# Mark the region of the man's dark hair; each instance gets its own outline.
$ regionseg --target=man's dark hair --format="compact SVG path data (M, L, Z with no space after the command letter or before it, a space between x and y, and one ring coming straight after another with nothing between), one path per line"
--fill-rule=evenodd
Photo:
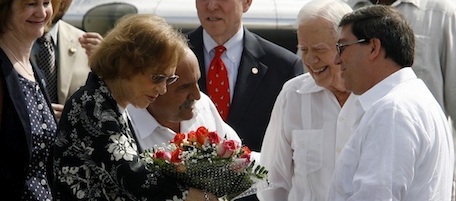
M381 46L385 48L386 58L390 58L403 67L407 67L413 65L415 42L413 31L401 13L390 6L382 5L372 5L355 10L355 11L344 16L339 24L339 27L352 24L352 33L359 39L364 39L368 41L373 38L378 38L381 42Z

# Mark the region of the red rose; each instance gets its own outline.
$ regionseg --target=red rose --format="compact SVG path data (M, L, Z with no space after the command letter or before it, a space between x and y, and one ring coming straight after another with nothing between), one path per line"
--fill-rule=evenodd
M177 149L173 151L171 155L171 162L174 163L180 163L182 160L181 161L180 156L182 151L183 150Z
M197 142L197 137L196 132L192 131L190 131L187 135L187 137L188 141L192 144L195 142Z
M197 140L200 145L203 145L207 137L209 132L208 132L207 128L206 128L202 126L200 127L196 130L196 132Z
M240 157L241 158L249 159L248 160L249 164L250 163L250 159L251 151L247 146L243 146L242 149L242 153Z
M171 143L173 143L179 147L180 147L182 143L185 139L186 135L185 137L185 134L179 133L177 133L174 138L175 139L171 140Z
M247 146L243 146L242 149L243 153L250 154L251 152L251 151Z
M218 144L220 143L220 139L219 135L215 132L209 132L207 137L206 139L206 143L211 144Z

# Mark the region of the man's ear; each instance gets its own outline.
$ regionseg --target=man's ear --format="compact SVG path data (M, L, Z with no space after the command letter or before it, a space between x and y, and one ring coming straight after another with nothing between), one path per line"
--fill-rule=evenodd
M370 44L371 50L371 51L369 55L369 59L373 60L373 59L377 58L380 54L381 50L381 45L382 45L380 40L377 38L371 38L370 41L369 46Z
M243 2L243 12L246 13L249 9L251 5L253 0L242 0Z

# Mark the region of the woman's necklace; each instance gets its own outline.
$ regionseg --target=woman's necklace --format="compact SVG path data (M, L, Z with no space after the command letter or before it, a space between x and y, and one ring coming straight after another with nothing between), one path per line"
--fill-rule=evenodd
M34 77L33 69L31 73L26 69L24 65L20 62L13 52L4 44L2 40L0 40L0 42L13 57L16 61L29 76Z

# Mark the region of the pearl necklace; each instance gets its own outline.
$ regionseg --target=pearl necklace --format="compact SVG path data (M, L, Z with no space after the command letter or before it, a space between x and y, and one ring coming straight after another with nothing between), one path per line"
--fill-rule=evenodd
M31 74L25 67L18 59L12 51L4 44L2 40L0 40L0 42L13 57L16 61L29 76L34 77L33 68Z

